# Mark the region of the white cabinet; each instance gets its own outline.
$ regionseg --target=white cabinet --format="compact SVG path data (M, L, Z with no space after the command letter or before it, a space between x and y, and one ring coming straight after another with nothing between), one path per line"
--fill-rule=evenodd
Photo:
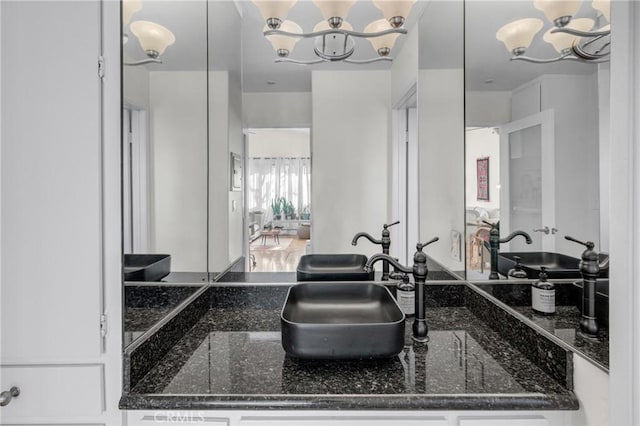
M604 426L608 424L608 413L609 375L582 357L574 353L573 357L574 373L574 391L580 402L580 411L574 412L573 419L573 423L577 425L586 426Z
M108 67L119 66L119 48L104 40L103 23L117 33L111 39L119 43L119 3L89 0L78 2L44 1L0 1L0 43L1 85L0 132L1 162L0 193L1 287L0 312L1 318L0 391L18 386L22 392L0 411L3 424L109 424L117 414L117 400L105 394L106 383L119 383L120 368L113 368L112 359L119 360L121 339L118 319L113 325L113 332L103 338L101 327L103 315L109 313L106 298L112 296L112 290L106 288L105 277L120 277L119 265L106 266L105 259L114 245L107 245L103 237L106 213L105 202L105 154L114 148L105 148L104 138L119 122L108 122L102 106L119 92L119 72L111 74L108 86L99 75L100 56L111 61ZM119 316L119 278L108 284L118 290L113 314ZM115 414L107 422L107 411ZM116 21L104 22L107 15ZM119 243L114 253L119 257Z
M336 411L306 411L221 411L152 410L140 411L132 410L127 412L127 426L148 426L160 424L188 425L197 423L208 426L376 426L556 426L578 424L572 422L572 411L545 411L541 412L527 411L382 411L378 410Z

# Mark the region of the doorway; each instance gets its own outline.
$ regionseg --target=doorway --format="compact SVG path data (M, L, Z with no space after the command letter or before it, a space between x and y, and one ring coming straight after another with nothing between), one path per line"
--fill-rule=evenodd
M148 187L149 183L148 172L148 146L146 132L146 111L125 107L123 111L122 121L123 137L122 155L123 159L123 237L124 253L146 253L149 249Z
M310 128L246 129L246 161L247 249L248 269L252 272L295 272L301 256L305 254L310 243L312 220L311 191L311 163Z
M393 140L392 173L393 178L392 189L392 217L390 222L399 221L400 223L391 229L392 244L390 250L393 256L397 257L401 263L408 265L412 264L415 250L420 237L419 222L419 164L418 141L418 120L416 86L413 86L393 110L393 122L394 136Z

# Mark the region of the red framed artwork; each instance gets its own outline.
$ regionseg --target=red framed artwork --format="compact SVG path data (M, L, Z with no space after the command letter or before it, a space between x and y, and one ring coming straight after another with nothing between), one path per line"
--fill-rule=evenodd
M489 157L485 157L477 159L477 201L489 201Z

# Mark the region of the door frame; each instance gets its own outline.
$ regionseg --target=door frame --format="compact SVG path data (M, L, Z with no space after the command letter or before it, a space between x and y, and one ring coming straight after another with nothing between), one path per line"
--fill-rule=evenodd
M549 109L500 126L500 199L500 222L501 236L512 231L510 225L510 187L509 178L510 174L509 163L510 158L509 147L509 134L518 131L539 125L541 129L541 157L542 195L542 226L556 227L555 216L555 117L553 109ZM544 235L541 241L543 251L555 251L555 234ZM505 252L509 250L510 244L506 243L502 246ZM527 233L533 230L523 230Z

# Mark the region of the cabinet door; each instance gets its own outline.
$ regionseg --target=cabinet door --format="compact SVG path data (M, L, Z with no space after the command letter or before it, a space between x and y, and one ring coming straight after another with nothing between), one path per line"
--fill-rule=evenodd
M0 1L1 107L0 217L1 263L0 280L2 297L0 301L2 346L0 355L1 391L17 385L22 393L2 409L3 422L31 423L78 422L90 415L92 424L103 415L105 407L101 341L102 281L101 81L98 70L101 47L101 2L83 1Z

